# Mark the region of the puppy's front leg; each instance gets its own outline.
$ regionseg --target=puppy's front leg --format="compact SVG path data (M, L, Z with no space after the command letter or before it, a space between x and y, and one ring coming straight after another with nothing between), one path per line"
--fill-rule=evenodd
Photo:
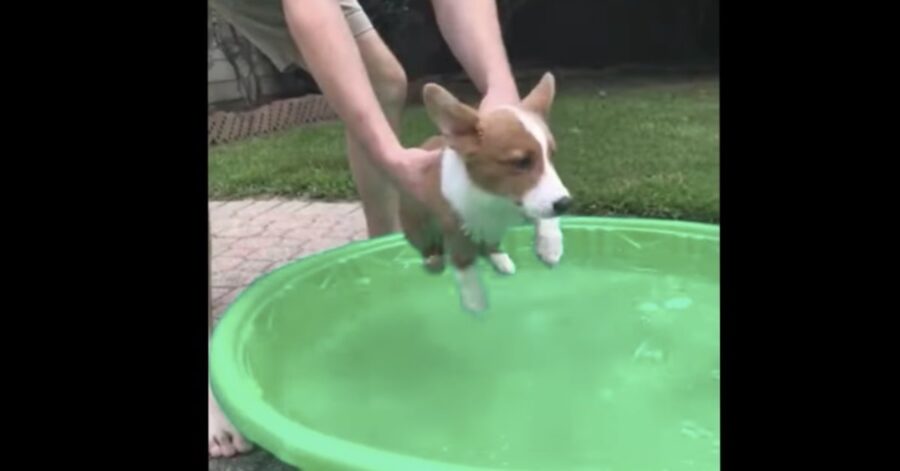
M535 229L536 233L535 242L535 249L538 256L542 261L551 266L554 266L558 264L563 254L563 236L559 224L559 218L552 218L548 219L539 219L535 221Z

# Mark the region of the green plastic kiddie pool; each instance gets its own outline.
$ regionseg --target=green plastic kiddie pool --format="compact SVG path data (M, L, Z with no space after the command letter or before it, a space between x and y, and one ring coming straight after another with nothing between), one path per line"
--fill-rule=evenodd
M541 263L533 253L533 229L523 227L508 234L503 244L519 268L514 276L502 276L480 261L491 307L476 317L461 308L451 268L441 275L427 275L416 252L399 235L356 243L296 261L257 280L229 308L212 338L210 367L213 390L225 412L248 439L302 470L417 471L532 470L663 471L719 469L719 226L642 219L564 218L565 254L560 265L551 269Z

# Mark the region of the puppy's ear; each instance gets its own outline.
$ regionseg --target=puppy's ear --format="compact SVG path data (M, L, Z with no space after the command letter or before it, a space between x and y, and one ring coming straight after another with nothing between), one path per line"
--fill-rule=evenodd
M477 135L477 128L479 119L477 111L473 108L461 102L443 87L433 83L424 85L423 94L423 100L427 111L430 117L440 130L442 134L448 138Z
M521 102L522 107L528 110L536 113L547 119L555 96L555 79L551 72L546 72L539 82L525 98Z

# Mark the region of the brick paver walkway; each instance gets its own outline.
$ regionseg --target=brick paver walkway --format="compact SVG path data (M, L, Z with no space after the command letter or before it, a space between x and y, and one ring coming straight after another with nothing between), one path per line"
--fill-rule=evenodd
M297 258L366 237L364 217L359 203L329 203L288 200L244 200L238 201L209 203L212 235L212 290L214 314L218 317L241 290L257 277ZM209 460L209 471L285 471L291 469L264 451L256 450L250 454L235 458Z
M365 238L365 220L359 203L330 203L275 199L271 200L247 200L209 203L212 234L212 292L214 313L218 316L244 287L260 275L302 256Z

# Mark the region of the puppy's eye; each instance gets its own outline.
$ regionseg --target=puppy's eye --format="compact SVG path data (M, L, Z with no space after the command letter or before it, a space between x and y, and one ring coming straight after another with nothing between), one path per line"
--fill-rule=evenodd
M516 159L512 161L512 165L517 169L522 170L526 170L530 169L533 163L533 157L531 154L527 154L524 156Z

